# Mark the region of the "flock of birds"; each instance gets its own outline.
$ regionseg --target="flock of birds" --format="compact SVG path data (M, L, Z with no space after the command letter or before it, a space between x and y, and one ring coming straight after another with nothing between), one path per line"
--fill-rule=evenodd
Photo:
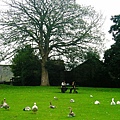
M27 105L24 109L23 107L23 111L31 111L32 110L35 114L38 110L38 107L35 102L33 106L32 107L32 108L28 106Z
M34 105L33 104L32 108L28 106L27 105L24 109L23 107L23 111L31 111L32 109L33 113L36 113L38 111L38 107L35 102ZM7 104L6 99L5 97L1 103L0 108L5 108L3 109L9 110L10 108L11 107ZM71 107L69 107L70 111L68 115L70 117L74 117L75 116L74 112L73 112ZM53 106L51 101L49 107L50 108L52 108L53 109L57 107L54 105ZM74 99L71 99L70 102L75 102ZM55 97L53 98L57 100L59 98Z
M28 106L27 105L24 109L23 107L23 111L33 111L33 113L36 113L38 111L38 107L35 102L34 105L33 104L32 108ZM5 108L3 109L9 110L10 108L11 107L7 104L6 99L5 97L1 103L0 108ZM73 112L71 107L69 107L70 113L69 111L68 117L75 117L75 113ZM120 101L115 102L113 97L110 103L110 105L116 105L116 104L120 105ZM54 105L53 106L51 101L49 107L50 108L52 108L53 109L57 107ZM94 102L95 105L99 105L100 103L101 102L97 100ZM73 103L76 101L74 99L70 99L70 102ZM55 97L53 98L56 100L59 98ZM90 95L91 98L94 96Z
M116 101L116 103L113 97L110 103L110 105L120 105L120 101ZM99 105L100 103L100 101L96 100L94 103L94 104ZM94 96L90 95L91 98Z
M115 98L112 98L111 105L116 105L116 104L120 105L120 101L115 102L114 99Z

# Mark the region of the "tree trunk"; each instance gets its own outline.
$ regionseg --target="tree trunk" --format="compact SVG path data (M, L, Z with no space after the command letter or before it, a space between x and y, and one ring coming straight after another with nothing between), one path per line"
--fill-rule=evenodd
M45 62L43 61L41 64L42 69L41 80L41 86L49 86L50 85L49 82L48 71L45 66Z

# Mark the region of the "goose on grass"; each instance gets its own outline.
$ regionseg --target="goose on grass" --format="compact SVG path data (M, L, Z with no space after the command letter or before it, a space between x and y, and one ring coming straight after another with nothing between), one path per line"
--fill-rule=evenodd
M90 98L94 97L92 96L94 95L90 95Z
M6 102L6 98L4 98L2 106L2 108L9 109L10 107Z
M115 100L114 102L114 98L112 98L112 100L110 104L112 105L116 105Z
M52 104L50 101L50 106L49 107L53 109L57 107L53 105Z
M70 99L70 102L73 103L76 101L74 99Z
M100 103L97 99L94 103L95 105L99 105Z
M70 111L68 115L68 117L75 117L75 113L73 112L71 107L69 107Z
M25 106L27 107L23 108L23 111L31 111L31 108L29 106Z
M119 105L120 105L120 101L117 101L116 104Z
M35 114L38 110L38 106L36 104L35 102L32 108L32 110Z
M54 100L58 100L59 99L55 96L54 95Z

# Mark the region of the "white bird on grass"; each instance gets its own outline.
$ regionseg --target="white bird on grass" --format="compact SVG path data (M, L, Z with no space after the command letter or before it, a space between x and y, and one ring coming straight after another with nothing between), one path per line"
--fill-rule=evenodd
M38 107L37 106L35 102L32 108L32 110L35 114L38 110Z
M94 103L94 104L99 105L100 103L97 99Z
M54 98L55 100L59 100L58 99L55 95Z
M50 106L49 107L53 109L57 107L53 105L52 104L50 101Z
M74 99L70 99L70 102L73 103L76 101Z
M116 102L115 104L114 98L112 98L111 105L116 105Z
M75 113L73 112L71 107L69 107L70 111L70 114L69 112L68 117L75 117Z
M23 108L23 111L31 111L31 109L28 105L27 107Z
M10 108L8 104L6 102L6 98L4 98L2 108L9 109Z
M90 95L91 99L93 96L94 95Z
M120 105L120 101L117 101L116 104Z

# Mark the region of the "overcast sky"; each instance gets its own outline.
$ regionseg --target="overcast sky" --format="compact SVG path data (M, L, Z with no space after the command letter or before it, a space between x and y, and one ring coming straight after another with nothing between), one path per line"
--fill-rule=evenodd
M94 6L94 8L97 12L101 12L105 18L105 21L103 25L104 31L106 35L106 39L107 39L109 40L107 44L106 42L106 47L109 48L111 44L113 44L112 38L111 34L108 33L109 30L111 25L113 24L111 20L110 21L111 16L118 15L120 14L120 0L76 0L77 3L83 5L88 5L86 6L91 5L93 8Z

